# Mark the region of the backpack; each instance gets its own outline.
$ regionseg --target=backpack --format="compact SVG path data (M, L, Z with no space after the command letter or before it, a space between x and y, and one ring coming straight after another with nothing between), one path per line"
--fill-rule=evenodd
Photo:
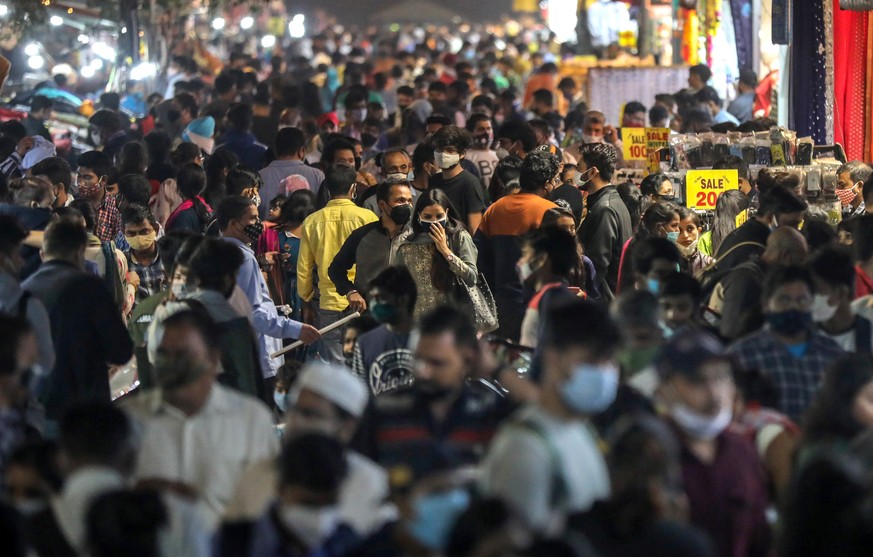
M117 306L121 309L124 307L125 299L125 293L122 278L119 273L117 261L115 255L115 248L111 242L101 242L101 251L105 261L105 271L104 282Z
M718 270L718 264L738 248L749 246L767 247L757 242L748 241L740 243L734 246L705 268L701 274L702 295L704 316L706 323L717 329L719 325L724 301L723 287L721 283L725 276L735 269Z

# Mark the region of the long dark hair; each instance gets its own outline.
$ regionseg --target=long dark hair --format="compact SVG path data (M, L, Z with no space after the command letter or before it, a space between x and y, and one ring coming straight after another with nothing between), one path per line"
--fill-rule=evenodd
M657 237L657 230L658 226L665 226L671 222L674 218L679 215L679 210L677 206L671 203L659 202L651 205L641 217L640 225L637 231L635 239L642 240Z
M804 419L804 443L838 440L848 441L864 430L864 426L858 422L853 413L854 400L860 391L873 380L873 358L866 355L852 355L840 359L827 370L818 394L810 406Z
M283 224L294 225L300 225L306 217L316 211L316 195L311 191L307 189L302 189L292 192L288 199L282 204L280 212L279 222Z
M712 250L713 255L717 252L721 244L728 235L736 229L736 216L749 206L749 198L744 194L738 190L730 190L721 194L717 199L713 226L711 238Z
M135 174L144 175L145 171L149 164L149 155L146 146L141 142L136 141L124 145L119 155L119 160L118 167L120 175Z
M177 187L182 198L186 200L191 200L199 221L203 226L212 220L212 214L200 196L204 191L206 187L206 174L202 167L194 163L188 163L180 167L177 176Z
M456 249L458 244L458 235L466 229L459 219L456 211L447 195L441 189L429 189L419 196L415 206L415 216L413 220L412 227L416 237L426 236L419 221L421 212L429 206L439 205L446 211L448 219L445 231L449 247ZM432 257L431 274L432 284L437 290L444 292L451 286L453 273L444 257L435 250Z
M212 156L207 160L205 168L207 177L207 186L204 196L208 203L216 207L227 194L226 189L226 175L228 170L239 163L239 159L232 151L223 148L214 152Z

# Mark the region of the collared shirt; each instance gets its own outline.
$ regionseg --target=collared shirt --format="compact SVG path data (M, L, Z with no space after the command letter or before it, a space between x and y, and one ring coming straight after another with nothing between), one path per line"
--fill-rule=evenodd
M67 478L61 492L52 502L51 506L57 520L58 526L69 545L78 551L84 551L86 547L86 517L90 506L97 497L108 492L123 489L125 485L125 478L117 471L110 468L98 466L89 466L76 471Z
M103 242L112 242L116 236L122 229L122 219L118 208L116 195L106 194L100 204L96 209L97 214L96 221L95 235Z
M285 360L281 357L274 359L269 356L282 348L281 338L299 338L302 324L279 315L275 305L270 296L268 287L258 265L257 259L251 247L234 238L225 237L224 240L237 245L243 254L244 262L237 274L237 284L251 304L253 311L253 327L258 337L261 368L264 377L273 377Z
M778 339L770 329L763 329L737 341L726 350L735 357L743 369L759 371L773 380L779 392L779 409L795 421L800 419L818 391L825 370L836 360L845 355L844 351L830 339L818 333L810 333L804 357L798 358L791 354L785 344Z
M309 302L316 296L314 275L317 271L320 308L331 311L344 311L348 306L347 299L338 293L328 274L328 269L342 246L353 231L369 223L377 221L378 217L372 211L358 207L350 199L336 199L330 201L324 208L307 217L302 226L299 234L301 242L297 268L298 292L302 300ZM353 281L354 270L349 275Z
M281 186L283 181L290 176L298 175L306 179L310 190L315 194L324 179L324 173L319 169L309 166L298 160L274 160L259 172L264 184L260 190L261 204L259 210L261 219L266 220L269 210L269 202L278 195L288 195Z
M134 474L136 479L160 478L185 483L197 490L205 524L213 528L223 515L226 505L231 501L236 483L250 463L275 457L279 448L270 411L257 399L237 392L216 382L204 407L195 415L189 416L166 402L158 390L142 394L125 407L142 425L142 441Z
M394 265L399 248L413 232L408 224L391 239L381 222L377 220L354 231L346 240L330 265L328 271L330 277L338 293L345 296L355 288L364 296L367 287L372 279L389 266ZM355 268L354 284L348 277L348 270Z
M127 254L129 265L129 271L134 272L138 275L140 282L136 292L136 300L139 301L144 299L163 290L165 277L162 263L159 255L156 255L152 262L148 265L142 265L137 262L134 252L131 249Z
M375 398L375 414L372 421L374 446L368 447L369 456L388 469L397 465L408 466L415 470L426 467L440 447L449 448L464 464L476 464L483 456L501 421L508 416L514 407L508 400L477 384L465 386L442 422L437 422L431 413L429 404L413 389Z

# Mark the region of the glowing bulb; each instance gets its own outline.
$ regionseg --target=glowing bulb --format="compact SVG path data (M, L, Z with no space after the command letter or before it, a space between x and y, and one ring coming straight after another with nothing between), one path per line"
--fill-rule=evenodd
M289 33L290 37L295 38L301 38L305 35L304 14L296 14L293 18L289 25Z
M212 20L212 28L215 30L220 30L224 28L226 23L224 19L225 18L218 17Z
M240 21L240 28L245 30L250 28L253 27L254 23L254 19L249 16L245 16L247 17L243 17Z
M82 77L87 78L92 78L96 74L96 70L90 66L86 66L82 68L80 72Z
M55 15L50 18L49 22L51 26L57 27L63 25L63 18L59 16Z
M28 66L32 69L36 70L42 68L45 62L42 56L37 55L35 56L31 56L28 60Z
M8 13L8 6L4 4L0 4L0 17L6 16Z
M152 77L156 75L157 71L156 64L149 62L145 62L133 67L130 72L130 78L135 81L143 79L148 77Z
M266 35L261 39L261 44L263 48L271 48L275 46L276 42L276 37L273 35Z
M38 44L34 43L30 43L26 45L24 50L26 55L31 56L35 56L39 54L40 48Z
M84 34L80 34L77 38L78 42L82 43L83 44L87 44L90 42L90 38L88 35Z
M89 67L96 71L102 69L104 65L103 60L99 58L95 58L90 62Z

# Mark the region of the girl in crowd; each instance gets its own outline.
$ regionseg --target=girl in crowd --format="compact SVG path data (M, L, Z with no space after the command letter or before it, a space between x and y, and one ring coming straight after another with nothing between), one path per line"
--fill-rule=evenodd
M462 281L468 285L476 285L478 273L476 265L478 253L471 237L459 220L456 212L445 193L438 189L430 189L420 195L416 204L413 225L413 235L398 250L397 263L407 267L414 278L418 291L414 315L416 322L441 304L463 302L466 293L458 281Z
M183 201L168 218L165 227L166 232L177 230L188 230L199 233L205 233L214 219L212 210L202 197L206 184L206 175L202 167L193 163L187 163L179 169L177 177L177 186Z
M702 254L713 257L718 251L723 241L737 226L736 220L738 215L748 207L749 197L737 190L729 190L720 195L716 203L715 217L712 229L701 234L698 244L698 249Z
M651 205L642 216L639 228L635 234L624 246L619 266L618 284L617 293L621 293L624 290L632 290L634 286L635 269L633 267L633 251L636 243L651 238L666 238L675 244L678 240L680 233L680 215L678 206L663 202Z
M651 204L661 201L673 202L675 199L674 188L672 183L668 177L662 173L655 173L644 178L640 186L640 190L643 196L648 198Z
M676 244L683 259L682 270L687 273L695 277L699 277L702 273L714 260L713 258L701 253L698 247L700 236L703 229L700 218L693 210L686 208L679 208L680 220L680 233Z

